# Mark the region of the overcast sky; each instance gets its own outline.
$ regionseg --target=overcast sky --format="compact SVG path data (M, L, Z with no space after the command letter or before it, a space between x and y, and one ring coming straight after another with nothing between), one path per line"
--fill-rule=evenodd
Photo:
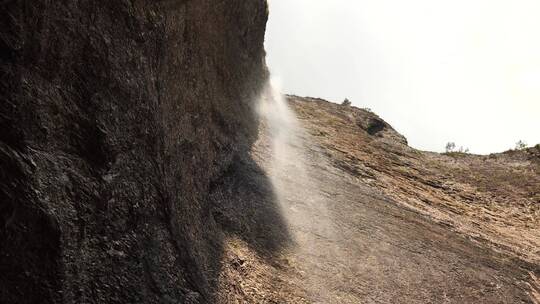
M347 96L356 106L370 108L407 137L411 146L425 150L442 151L447 142L452 141L469 148L474 153L500 152L513 147L520 138L530 144L540 143L540 1L534 0L269 0L270 14L266 39L267 61L272 73L280 79L284 92L304 96L320 97L340 103Z

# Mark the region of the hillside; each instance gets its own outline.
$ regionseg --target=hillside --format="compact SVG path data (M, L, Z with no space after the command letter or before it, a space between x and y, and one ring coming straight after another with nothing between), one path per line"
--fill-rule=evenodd
M268 221L258 234L238 234L227 241L223 270L233 279L227 286L242 291L239 295L226 295L221 298L228 303L538 303L540 290L539 235L539 149L535 148L487 156L458 154L446 155L419 151L407 146L406 139L375 114L365 110L339 105L318 99L289 96L288 102L298 120L295 124L276 117L280 107L270 107L269 115L263 115L258 139L254 144L251 154L259 173L268 176L273 186L272 212L262 211ZM248 200L240 208L252 204L258 209L268 205L268 201ZM268 240L283 240L280 248L263 246ZM248 181L241 189L254 189ZM254 179L258 174L251 170L250 179ZM231 216L227 224L235 221Z
M407 140L375 113L314 98L284 97L268 84L269 73L265 64L264 35L269 9L265 0L136 1L112 0L98 3L70 0L62 1L3 1L0 5L0 257L0 303L32 304L37 303L184 303L188 304L269 303L318 303L341 304L374 303L540 303L540 147L485 156L455 153L448 155L419 151L407 146Z
M473 240L489 244L498 250L511 252L525 260L540 263L540 146L520 151L512 151L484 156L460 153L441 154L421 151L408 147L405 138L375 114L367 110L342 106L321 100L291 96L291 103L303 124L318 145L322 146L333 164L354 176L362 183L377 189L397 202L424 215L451 230L463 233Z

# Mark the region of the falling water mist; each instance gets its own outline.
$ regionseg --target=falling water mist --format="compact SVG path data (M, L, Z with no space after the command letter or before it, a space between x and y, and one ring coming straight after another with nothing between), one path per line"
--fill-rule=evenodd
M296 261L306 279L302 283L308 292L314 299L324 301L328 296L327 287L324 279L328 274L317 268L323 258L336 255L335 249L327 246L321 242L321 236L326 239L331 239L335 237L327 207L328 200L326 196L321 195L319 186L322 181L318 180L309 164L317 163L319 160L307 159L318 153L308 153L314 147L307 132L303 129L295 114L280 91L275 79L267 85L259 101L258 112L271 154L271 158L266 167L282 212L295 241L295 253Z

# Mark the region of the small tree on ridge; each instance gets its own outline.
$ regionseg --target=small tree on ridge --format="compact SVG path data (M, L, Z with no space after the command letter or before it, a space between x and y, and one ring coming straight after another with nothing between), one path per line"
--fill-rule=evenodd
M456 144L453 142L448 142L445 147L446 153L449 153L454 152L455 148L456 148Z
M517 150L522 150L527 148L528 147L527 143L521 140L520 140L516 143L515 148Z

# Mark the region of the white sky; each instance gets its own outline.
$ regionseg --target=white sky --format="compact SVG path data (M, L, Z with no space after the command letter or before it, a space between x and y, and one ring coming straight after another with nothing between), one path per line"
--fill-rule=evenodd
M325 98L340 103L346 96L357 106L370 108L407 137L411 146L425 150L442 151L449 140L466 147L475 153L499 152L512 148L520 138L531 145L540 143L540 0L535 0L269 0L270 14L266 39L267 62L274 75L280 78L285 93Z

